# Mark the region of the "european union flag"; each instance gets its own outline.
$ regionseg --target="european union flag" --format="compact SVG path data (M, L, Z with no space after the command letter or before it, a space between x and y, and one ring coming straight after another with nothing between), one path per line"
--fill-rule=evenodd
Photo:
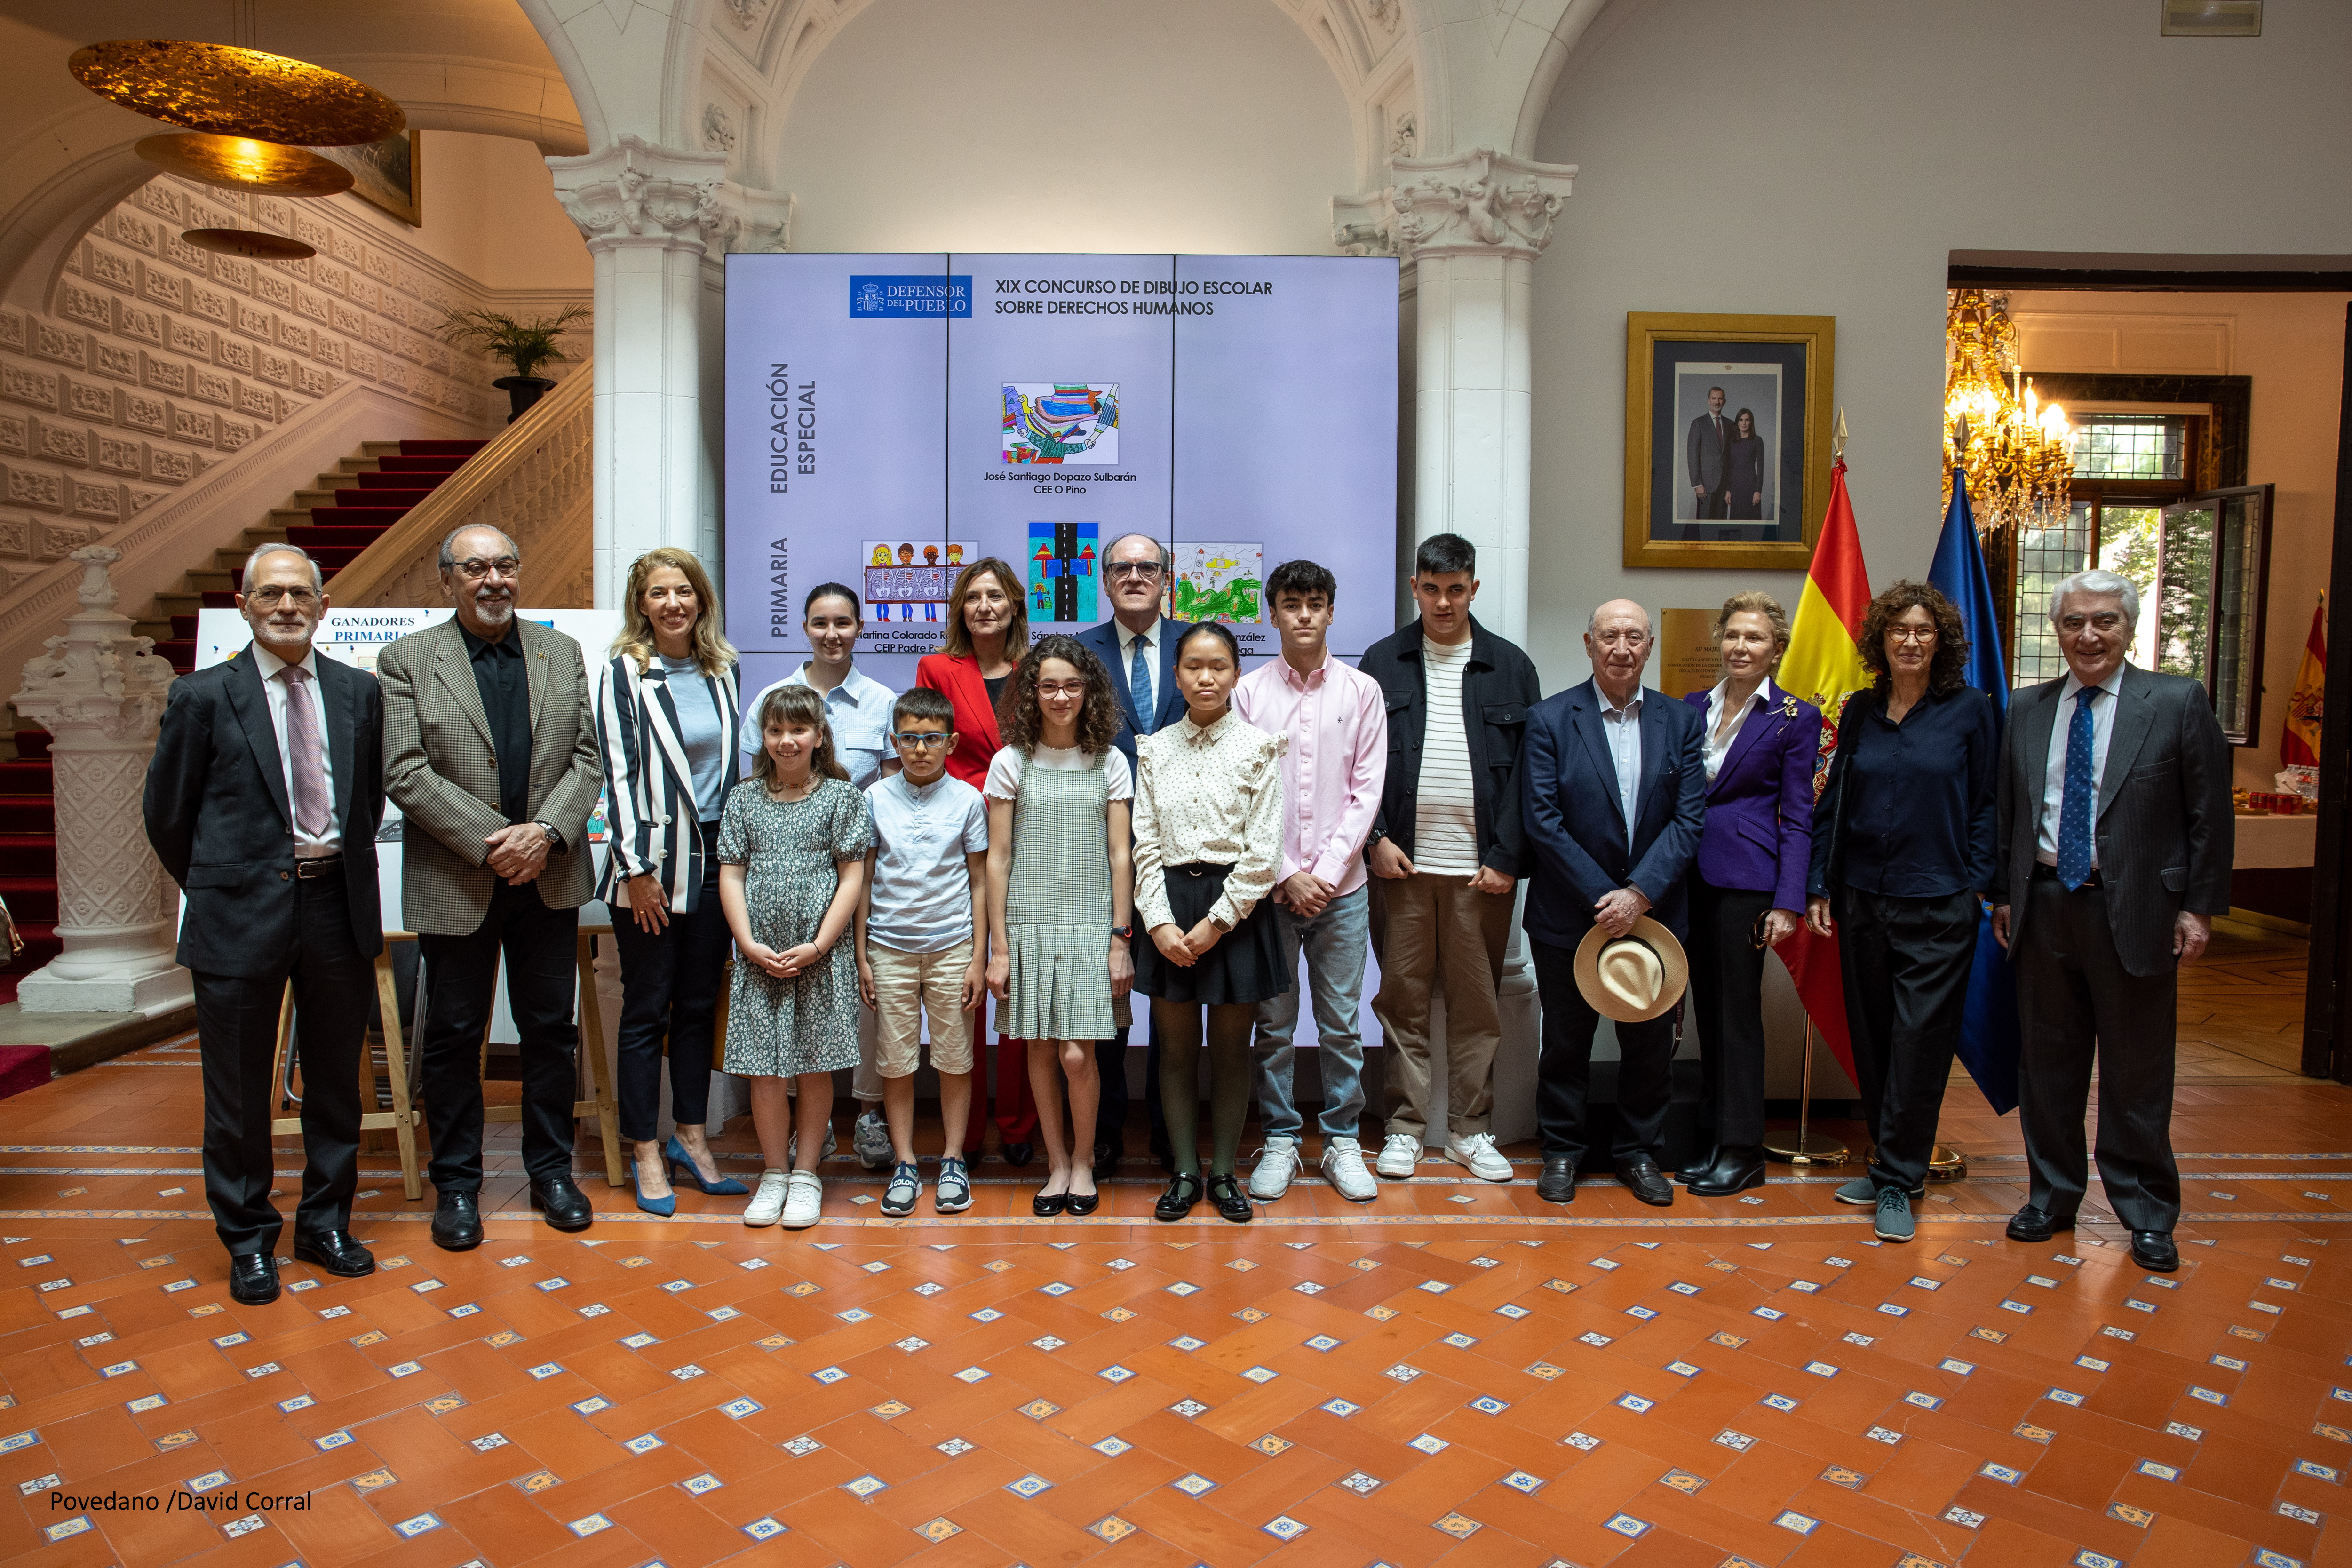
M1990 697L1999 730L2006 727L2008 695L1998 611L1975 529L1963 475L1956 469L1950 503L1927 579L1958 611L1969 644L1965 679ZM2006 1114L2019 1103L2019 1068L2021 1037L2010 959L1992 934L1990 913L1982 914L1957 1053L1997 1114Z

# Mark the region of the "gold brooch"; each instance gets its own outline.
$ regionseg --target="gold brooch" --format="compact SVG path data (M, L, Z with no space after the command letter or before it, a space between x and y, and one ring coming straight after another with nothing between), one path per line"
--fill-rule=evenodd
M1799 700L1792 694L1784 694L1781 710L1784 716L1793 718L1798 716L1800 710Z

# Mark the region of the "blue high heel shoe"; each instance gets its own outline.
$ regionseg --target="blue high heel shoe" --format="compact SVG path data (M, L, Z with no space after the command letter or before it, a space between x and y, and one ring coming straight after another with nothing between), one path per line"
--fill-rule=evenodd
M633 1165L632 1173L632 1184L635 1194L636 1206L642 1211L662 1217L668 1217L674 1215L677 1202L675 1193L660 1198L649 1198L643 1194L637 1173Z
M677 1138L674 1133L666 1145L664 1153L671 1167L671 1178L674 1184L678 1181L677 1171L682 1167L688 1179L707 1195L743 1195L751 1190L743 1184L734 1179L722 1177L708 1182L703 1179L698 1169Z

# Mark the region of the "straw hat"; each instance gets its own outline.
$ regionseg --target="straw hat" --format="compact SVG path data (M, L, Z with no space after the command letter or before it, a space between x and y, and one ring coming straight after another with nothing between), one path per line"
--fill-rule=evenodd
M1678 941L1665 926L1645 916L1637 918L1628 935L1608 939L1596 924L1575 950L1575 978L1583 997L1603 1016L1618 1022L1647 1021L1666 1013L1682 996L1688 980L1687 959Z

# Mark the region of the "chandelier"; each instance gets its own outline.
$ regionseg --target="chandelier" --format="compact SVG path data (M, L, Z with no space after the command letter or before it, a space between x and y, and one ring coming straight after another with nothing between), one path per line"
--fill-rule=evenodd
M1954 472L1964 476L1977 528L1990 537L2013 529L2053 526L2066 516L2070 502L2072 430L2059 405L2043 405L2019 365L2017 331L2003 294L1965 289L1948 290L1947 379L1944 426L1944 504L1948 510Z

